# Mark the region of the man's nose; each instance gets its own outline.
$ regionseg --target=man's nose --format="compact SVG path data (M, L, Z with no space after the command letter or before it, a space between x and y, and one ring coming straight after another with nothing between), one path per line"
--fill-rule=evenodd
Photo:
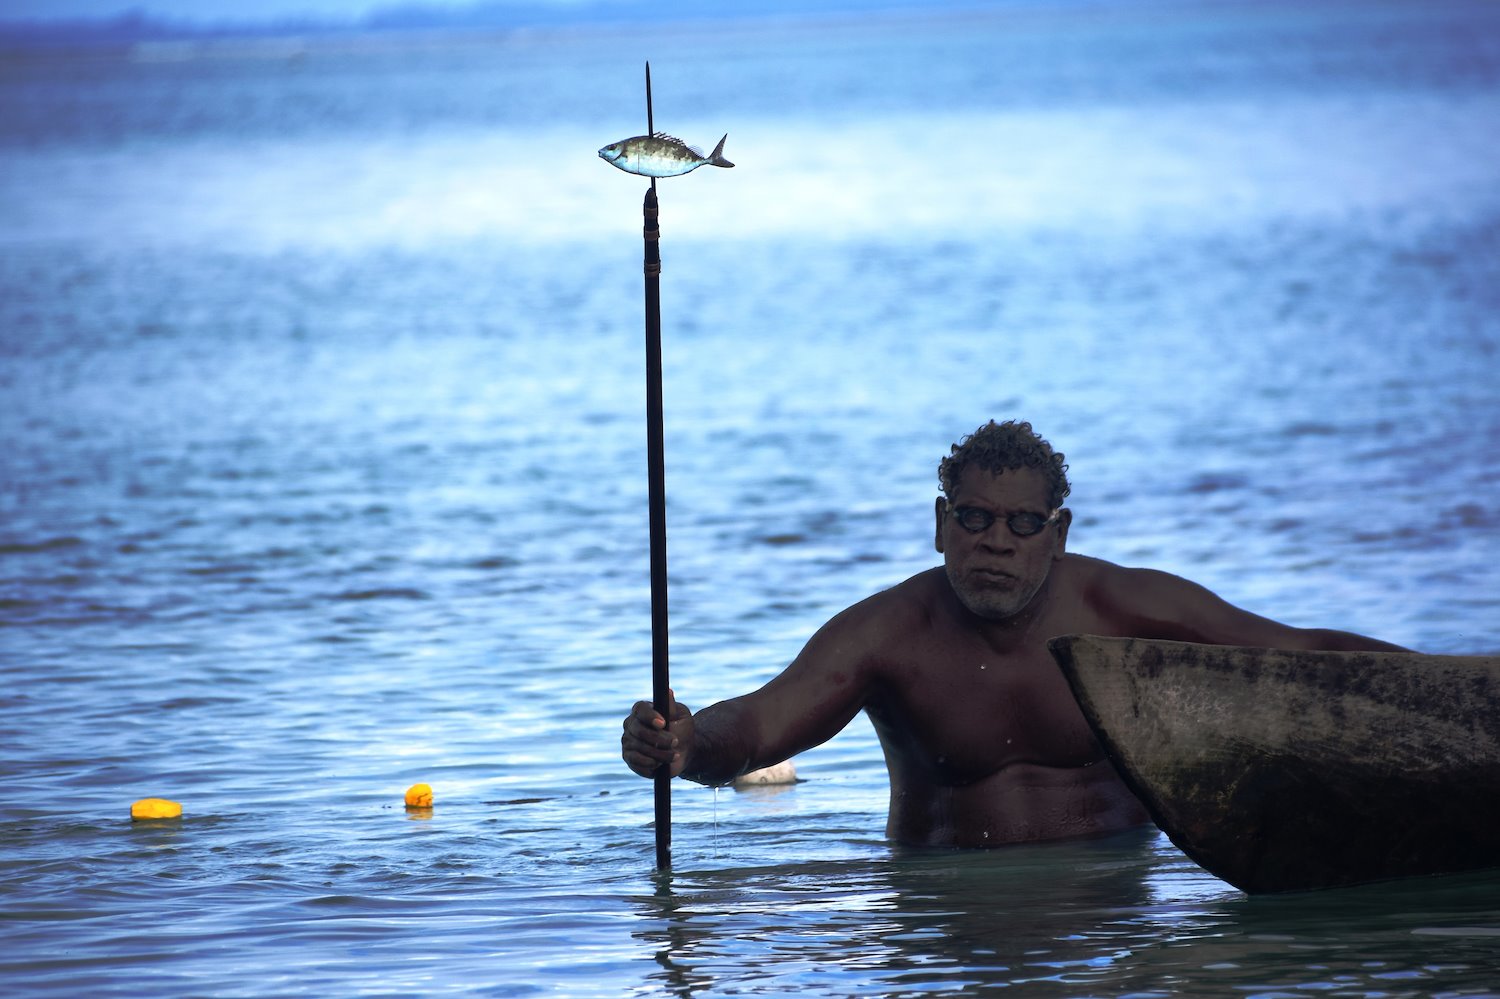
M979 544L983 547L994 552L1008 553L1015 551L1015 537L1008 527L1002 520L996 519L981 535Z

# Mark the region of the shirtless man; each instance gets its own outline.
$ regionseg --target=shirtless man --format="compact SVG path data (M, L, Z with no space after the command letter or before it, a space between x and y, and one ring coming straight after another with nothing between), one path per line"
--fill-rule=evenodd
M1345 632L1291 627L1236 608L1197 584L1160 571L1128 568L1065 551L1072 512L1061 505L1070 490L1063 457L1025 423L990 423L954 447L938 469L944 495L936 500L936 548L944 563L841 611L817 632L787 669L758 690L694 712L674 702L669 726L648 702L638 702L624 723L622 758L638 775L651 776L666 762L671 774L713 786L789 758L833 737L862 709L874 724L886 759L892 792L886 834L899 843L932 846L980 847L1112 833L1150 821L1103 754L1045 644L1051 637L1079 633L1285 649L1393 650L1399 647Z

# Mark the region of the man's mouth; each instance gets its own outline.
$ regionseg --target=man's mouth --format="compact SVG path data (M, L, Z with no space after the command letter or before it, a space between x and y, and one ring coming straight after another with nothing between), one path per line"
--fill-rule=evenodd
M1014 581L1018 577L1001 569L978 568L971 571L972 576L983 582L998 582L1002 583Z

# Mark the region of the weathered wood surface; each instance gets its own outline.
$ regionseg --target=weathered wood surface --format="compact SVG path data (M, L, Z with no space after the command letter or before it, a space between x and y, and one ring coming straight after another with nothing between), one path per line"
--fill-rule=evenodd
M1203 868L1247 892L1285 892L1500 866L1500 658L1386 653L1299 652L1070 635L1050 644L1090 724L1127 781L1174 843Z

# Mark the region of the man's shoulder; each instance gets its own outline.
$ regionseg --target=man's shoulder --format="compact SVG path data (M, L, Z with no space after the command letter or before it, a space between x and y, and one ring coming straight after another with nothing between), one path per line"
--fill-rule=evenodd
M1070 586L1081 591L1087 591L1100 586L1106 586L1127 580L1133 570L1100 558L1069 552L1063 556L1054 569L1054 574Z
M1099 558L1071 553L1067 553L1059 564L1060 573L1071 583L1087 588L1122 589L1129 590L1186 582L1179 577L1155 568L1125 566Z
M941 567L934 567L919 572L892 586L874 593L855 604L850 610L857 608L871 614L913 613L924 611L932 605L938 596L941 586L946 585L944 571Z
M1205 602L1217 599L1199 585L1168 572L1153 568L1124 566L1104 560L1069 553L1064 559L1058 571L1076 607L1095 619L1094 625L1105 631L1148 637L1171 637L1180 622L1202 612Z
M1153 570L1128 567L1100 558L1067 553L1054 570L1054 577L1062 584L1061 589L1067 596L1068 605L1111 620L1128 613L1153 586L1153 577L1160 574Z
M941 594L941 587L947 585L941 567L922 571L888 588L870 595L852 605L833 618L829 625L864 634L877 641L888 640L893 636L910 634L929 626Z

